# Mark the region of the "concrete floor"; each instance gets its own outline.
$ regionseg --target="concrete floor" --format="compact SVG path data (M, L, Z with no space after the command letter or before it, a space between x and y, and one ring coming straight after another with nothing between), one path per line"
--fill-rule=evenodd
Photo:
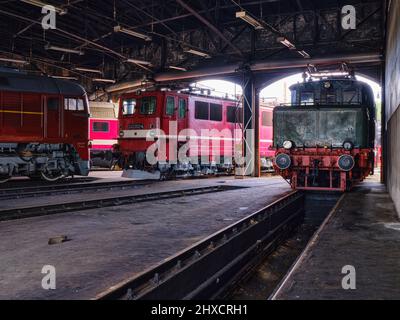
M400 222L397 215L394 204L384 186L371 179L359 187L353 192L345 195L338 207L319 235L315 243L309 247L275 298L281 300L304 300L315 299L320 300L337 299L400 299ZM356 273L356 290L343 290L342 281L346 274L342 274L343 266L354 266Z
M249 187L244 189L146 203L70 213L0 223L0 299L89 299L112 286L156 264L191 245L263 207L290 192L289 186L279 177L238 180L232 178L223 178L164 182L132 190L106 192L99 194L82 194L18 200L18 203L7 203L7 207L61 202L84 197L85 199L109 196L126 192L130 194L162 191L220 184L243 186ZM42 277L41 270L44 265L53 265L57 270L57 289L50 291L43 290L41 286ZM66 235L71 241L56 245L48 245L48 239L56 236Z

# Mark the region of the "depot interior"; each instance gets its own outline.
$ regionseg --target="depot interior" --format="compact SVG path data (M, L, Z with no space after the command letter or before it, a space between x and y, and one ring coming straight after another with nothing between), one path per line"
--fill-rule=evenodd
M225 81L238 92L229 92L248 103L251 111L247 116L250 121L250 128L259 129L260 105L274 106L285 102L264 90L277 82L294 83L300 80L303 73L311 67L323 70L332 66L337 70L345 64L356 71L357 75L381 88L379 108L380 120L378 145L383 146L378 171L400 215L400 19L400 2L392 0L350 0L345 3L356 8L356 28L344 30L341 25L343 1L289 0L218 0L196 1L192 0L114 1L42 1L3 1L0 6L0 67L77 82L85 88L91 102L118 102L122 93L150 90L155 86L169 90L182 90L191 86L206 94L215 94L222 89L209 87L212 80ZM56 8L56 28L43 29L41 7L48 3ZM255 175L261 175L257 169Z

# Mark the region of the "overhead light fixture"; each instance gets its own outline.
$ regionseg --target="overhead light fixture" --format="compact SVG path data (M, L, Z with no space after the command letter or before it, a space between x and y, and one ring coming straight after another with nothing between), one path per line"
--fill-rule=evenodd
M59 79L68 80L73 80L77 81L78 79L77 77L61 76L51 76L51 78Z
M314 78L334 77L349 76L349 72L322 72L318 73L311 73L310 76Z
M184 51L187 53L188 53L199 56L205 58L211 58L211 56L207 53L197 50L193 49L188 49Z
M20 59L4 58L0 57L0 61L8 62L18 64L28 64L30 63L25 60Z
M118 33L119 32L132 36L138 38L142 39L146 41L152 41L152 37L145 34L134 31L124 28L120 26L115 26L114 28L114 32Z
M245 11L238 11L240 12L236 12L236 18L239 18L243 20L252 26L257 30L261 30L264 29L264 28L261 22L251 16Z
M188 70L186 68L174 66L170 66L167 68L172 69L186 72Z
M303 50L299 50L297 51L303 58L307 59L311 58L309 54L307 52Z
M50 50L63 52L67 53L71 53L80 55L84 55L85 53L83 51L72 49L60 47L52 45L46 45L45 48L45 50Z
M54 7L56 12L61 15L64 15L68 13L67 9L62 8L46 3L43 2L38 0L21 0L22 2L33 5L37 7L43 8L44 7L50 5Z
M95 69L86 68L82 67L78 67L74 68L75 71L79 71L83 72L94 73L102 74L102 71Z
M279 42L291 50L296 50L296 47L291 41L284 37L278 37L277 40L277 42Z
M136 64L145 65L151 66L152 64L151 62L137 59L127 59L126 61L130 63Z
M106 79L96 78L91 80L94 82L98 82L107 83L111 83L113 84L117 81L110 79Z

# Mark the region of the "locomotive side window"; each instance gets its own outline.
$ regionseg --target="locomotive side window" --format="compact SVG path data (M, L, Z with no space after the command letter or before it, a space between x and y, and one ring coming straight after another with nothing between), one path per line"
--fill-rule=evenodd
M8 86L10 85L8 79L5 77L0 77L0 85L3 86Z
M127 99L123 100L123 114L126 115L132 115L135 113L136 109L136 105L137 103L136 99L132 99Z
M184 119L186 117L186 113L187 109L186 100L184 99L179 99L179 118Z
M209 104L205 102L200 101L196 101L195 104L195 118L201 120L209 120Z
M64 101L64 109L70 111L85 111L83 99L67 98L65 98Z
M242 112L241 108L234 106L228 106L227 109L227 122L232 123L241 123L242 121Z
M305 104L307 105L314 104L314 92L301 92L301 100L300 102L302 105Z
M216 104L211 103L210 106L210 120L213 121L222 121L222 105Z
M107 122L93 122L93 131L96 132L102 132L106 133L109 132L109 123Z
M155 113L156 109L156 97L145 97L141 99L141 114L146 115L151 115Z
M84 102L83 99L77 99L77 105L78 111L83 111L85 110L84 106Z
M175 112L175 98L170 96L168 96L166 102L166 115L171 116L173 116Z
M48 98L47 101L47 106L48 110L53 111L58 111L59 107L59 99L57 98Z
M273 120L272 113L270 112L265 111L263 112L262 113L262 126L265 127L272 127L273 125Z

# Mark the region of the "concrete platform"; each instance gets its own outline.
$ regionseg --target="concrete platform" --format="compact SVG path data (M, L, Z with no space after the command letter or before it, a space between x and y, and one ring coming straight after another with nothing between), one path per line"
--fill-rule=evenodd
M206 237L260 209L291 191L287 183L276 177L271 178L236 180L232 178L223 178L202 180L172 181L149 186L133 191L138 192L155 192L168 189L217 184L228 184L249 187L244 189L129 205L68 213L0 223L0 299L89 299L112 286L158 263ZM41 272L44 265L53 265L57 270L57 289L50 291L43 290L41 284L43 276ZM48 245L49 238L66 235L71 241L56 245ZM51 201L61 201L64 197L43 197L36 199L21 199L45 203ZM79 193L76 197L87 196ZM122 191L114 191L118 196Z
M392 201L384 186L376 182L370 181L357 188L354 192L344 195L327 222L320 230L273 298L277 300L323 300L332 299L336 300L375 299L400 299L400 223ZM342 286L342 280L348 273L342 274L343 266L351 266L355 268L356 290L344 290Z

